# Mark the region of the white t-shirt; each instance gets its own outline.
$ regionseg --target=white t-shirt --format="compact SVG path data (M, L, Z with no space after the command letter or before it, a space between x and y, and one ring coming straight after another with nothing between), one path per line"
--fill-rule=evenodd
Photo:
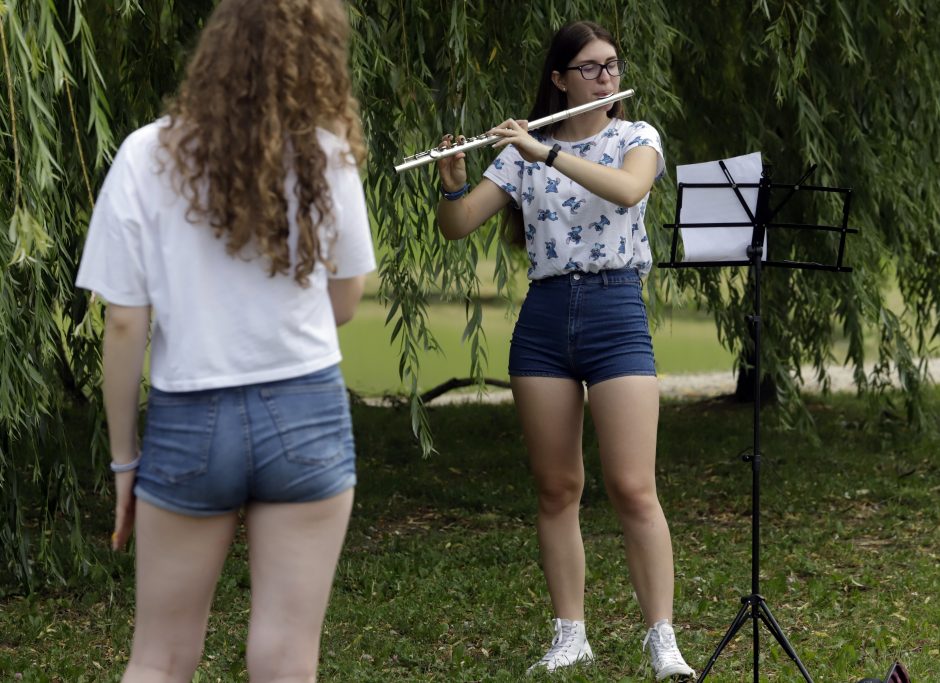
M530 261L529 279L539 279L575 271L596 272L629 266L637 268L641 275L646 275L653 265L644 220L649 193L634 207L622 207L599 197L555 169L538 162L530 164L524 161L514 146L508 145L497 157L483 175L508 193L516 205L522 209L527 249ZM550 146L558 143L563 151L600 164L621 168L626 153L638 146L651 146L658 154L656 180L663 176L665 165L659 133L648 123L612 119L604 129L593 137L574 142L562 141L534 130L533 136Z
M158 146L158 133L164 119L135 131L124 141L104 182L92 216L76 285L96 292L110 303L126 306L152 306L151 385L165 391L189 391L265 382L300 376L338 363L341 358L331 304L327 291L327 269L318 263L306 288L300 287L291 274L268 276L267 259L251 258L250 243L242 253L231 257L225 250L227 235L217 239L208 224L193 224L186 218L188 203L174 188L171 164L161 173L158 159L169 159ZM363 190L356 166L345 161L346 142L328 132L318 129L318 139L329 159L326 176L331 189L336 239L327 253L338 269L331 277L347 278L374 270L375 262ZM287 178L291 252L296 244L294 178ZM333 233L332 226L324 226L321 235Z

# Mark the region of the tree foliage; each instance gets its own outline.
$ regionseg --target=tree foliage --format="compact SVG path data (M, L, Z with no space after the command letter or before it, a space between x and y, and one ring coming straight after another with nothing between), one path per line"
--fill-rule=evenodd
M444 131L478 134L507 117L524 117L530 108L547 40L560 25L572 19L593 19L611 28L630 64L622 85L638 91L626 104L629 116L650 121L663 132L668 167L760 150L780 181L795 181L811 161L820 164L813 183L855 187L852 225L862 231L848 247L852 276L774 271L764 276L765 364L789 396L790 417L800 417L798 369L807 362L824 378L835 335L845 334L860 388L878 391L896 371L903 381L910 419L921 422L922 359L937 341L940 284L937 278L940 204L934 182L940 160L940 91L933 82L940 57L936 2L753 0L749 3L644 0L536 0L526 3L443 0L355 0L349 4L354 36L352 59L370 151L365 187L381 251L381 295L388 305L389 335L400 348L400 374L410 392L411 422L426 451L432 447L428 418L419 397L419 351L438 347L428 325L430 298L438 295L465 302L472 376L481 382L487 363L477 266L484 254L495 255L494 281L508 299L519 256L502 245L495 222L464 241L446 243L432 224L439 189L431 168L395 175L393 165L400 157L433 146ZM90 453L96 465L105 458L99 391L100 308L72 285L89 212L115 146L129 131L159 115L161 99L176 86L187 50L215 2L166 0L0 0L3 68L0 75L0 173L4 189L0 205L0 388L0 568L28 586L38 562L44 577L64 577L97 566L81 536L80 497L91 488L78 480ZM649 280L652 309L661 312L663 303L701 305L713 313L723 344L742 354L749 343L742 312L749 309L745 271L668 271L655 269ZM671 220L675 186L668 177L654 192L650 233L655 255L664 257L667 234L656 227ZM83 406L92 445L69 438L77 426L61 423L69 405ZM839 220L833 203L822 201L794 207L807 222ZM773 234L774 258L805 257L806 244ZM863 370L865 328L873 328L878 344L873 375ZM885 298L896 271L904 310L891 310ZM471 177L478 178L492 154L470 153Z
M80 498L102 480L78 484L90 456L96 466L107 460L99 390L101 308L73 286L77 264L94 198L116 145L129 131L157 115L163 95L176 85L183 53L213 3L129 0L113 3L9 1L0 3L3 69L0 127L2 138L0 215L6 228L0 236L0 488L0 574L30 587L38 560L43 575L63 582L69 573L90 571L97 564L81 534ZM63 424L67 406L78 406L68 414L85 414L86 424ZM75 433L92 434L91 443L74 441Z

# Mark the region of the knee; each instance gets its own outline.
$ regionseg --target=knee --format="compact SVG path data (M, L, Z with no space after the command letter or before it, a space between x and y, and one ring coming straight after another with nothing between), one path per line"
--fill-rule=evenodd
M620 516L643 520L655 516L660 508L655 483L640 480L620 477L606 482L606 486L611 503Z
M196 671L202 656L202 643L197 647L183 645L173 648L162 649L158 652L132 653L126 672L122 680L129 681L143 680L154 681L187 681L191 680Z
M540 513L551 515L560 514L573 507L577 508L580 502L584 481L582 476L561 477L556 476L542 479L537 482L539 506Z
M316 680L318 656L318 637L307 643L298 643L289 633L279 637L274 633L259 634L253 631L249 637L246 649L246 664L250 680L267 683L279 681L288 681L295 682Z

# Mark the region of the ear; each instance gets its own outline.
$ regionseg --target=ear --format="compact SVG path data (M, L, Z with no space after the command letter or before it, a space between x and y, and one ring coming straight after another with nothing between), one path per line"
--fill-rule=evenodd
M557 88L562 92L566 92L567 87L565 84L565 80L559 71L552 71L551 76L552 81L556 88Z

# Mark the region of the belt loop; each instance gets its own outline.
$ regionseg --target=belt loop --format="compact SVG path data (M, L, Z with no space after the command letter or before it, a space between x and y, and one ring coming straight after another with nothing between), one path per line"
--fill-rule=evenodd
M608 280L607 271L608 270L604 269L600 271L603 284L603 288L607 289L608 285Z

